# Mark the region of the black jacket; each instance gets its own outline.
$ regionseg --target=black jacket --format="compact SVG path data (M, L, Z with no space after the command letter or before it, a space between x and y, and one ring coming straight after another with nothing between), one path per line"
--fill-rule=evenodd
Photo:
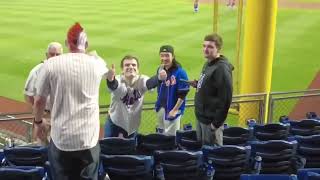
M197 88L195 96L195 113L197 120L204 124L209 124L211 123L217 128L223 125L228 113L228 110L232 101L232 94L233 90L232 83L232 73L233 67L224 56L221 55L220 57L210 62L206 62L203 67L202 72L199 79L197 84Z

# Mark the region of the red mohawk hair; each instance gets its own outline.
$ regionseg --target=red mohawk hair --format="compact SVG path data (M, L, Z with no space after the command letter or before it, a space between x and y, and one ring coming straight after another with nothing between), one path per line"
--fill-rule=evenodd
M83 29L79 23L77 22L71 27L70 28L67 34L67 39L68 43L72 50L73 49L77 49L77 42L80 34L83 30Z

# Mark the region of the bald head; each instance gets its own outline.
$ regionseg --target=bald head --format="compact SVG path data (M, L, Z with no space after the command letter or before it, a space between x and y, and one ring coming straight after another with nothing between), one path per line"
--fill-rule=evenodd
M61 44L57 42L52 42L50 43L49 43L46 54L47 58L48 59L52 57L57 56L63 53L63 48Z

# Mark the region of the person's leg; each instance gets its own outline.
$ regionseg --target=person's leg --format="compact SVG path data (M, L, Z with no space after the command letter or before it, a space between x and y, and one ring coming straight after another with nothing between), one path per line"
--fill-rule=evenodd
M213 144L220 146L224 145L223 144L223 133L224 127L223 125L218 128L216 128L212 129L213 135Z
M53 180L67 180L71 179L70 176L72 169L73 165L72 164L74 163L71 158L68 152L62 151L60 150L56 147L51 139L48 150L48 157L50 164L50 169L52 176Z
M99 159L100 155L100 146L98 142L97 145L94 147L90 149L79 152L78 156L80 159L81 165L82 165L80 173L80 179L83 180L98 180Z
M164 121L164 133L168 135L176 136L176 131L180 129L180 123L181 115L179 116L174 120L171 121L167 120Z
M165 109L164 108L160 108L158 112L157 111L158 123L157 128L159 128L163 130L164 130L165 126L164 128L164 123L165 119L164 121L165 117Z
M213 130L212 129L210 124L204 124L198 121L197 124L197 139L203 143L201 144L208 145L214 145L215 143L215 135Z
M198 12L199 10L199 0L194 0L194 12Z

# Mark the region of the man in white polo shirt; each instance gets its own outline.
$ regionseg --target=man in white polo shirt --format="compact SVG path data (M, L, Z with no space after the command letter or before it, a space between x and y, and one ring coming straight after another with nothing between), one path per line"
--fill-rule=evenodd
M49 61L45 61L39 73L36 85L37 92L37 96L35 97L34 110L35 117L34 121L36 134L40 138L44 138L44 126L42 120L43 113L47 96L50 95L50 103L52 104L51 115L51 139L48 152L52 175L54 180L80 180L78 179L96 180L98 176L99 157L100 149L98 141L99 135L99 90L100 82L107 72L106 64L100 57L88 55L84 52L88 48L87 36L80 24L78 22L69 29L67 36L66 44L70 52L53 58Z
M34 97L36 94L35 83L40 69L43 64L43 62L49 59L49 58L57 56L62 54L63 53L63 49L61 44L57 42L50 42L48 46L46 54L46 59L34 67L30 72L26 81L24 91L25 101L33 106L34 102ZM46 125L46 134L47 138L43 140L37 138L37 144L47 146L49 142L50 138L50 113L51 107L49 103L49 95L48 97L45 109L45 117L43 120Z

